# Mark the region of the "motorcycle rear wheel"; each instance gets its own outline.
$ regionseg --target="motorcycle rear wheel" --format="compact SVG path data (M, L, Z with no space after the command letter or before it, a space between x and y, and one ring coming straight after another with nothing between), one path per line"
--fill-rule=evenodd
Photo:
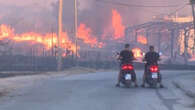
M131 81L125 81L125 87L130 88L131 86Z

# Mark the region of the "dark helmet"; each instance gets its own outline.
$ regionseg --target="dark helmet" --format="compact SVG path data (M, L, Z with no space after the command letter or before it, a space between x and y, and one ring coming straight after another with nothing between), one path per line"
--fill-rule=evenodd
M150 51L152 49L153 51L154 47L155 46L150 45L149 47Z
M131 46L129 44L125 44L125 48L129 48Z

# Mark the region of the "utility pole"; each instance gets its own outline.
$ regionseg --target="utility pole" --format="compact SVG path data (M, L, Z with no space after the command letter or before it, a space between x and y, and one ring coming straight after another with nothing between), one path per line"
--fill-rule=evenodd
M161 36L161 31L159 29L158 36L158 50L159 54L161 51L161 40L162 34Z
M171 31L171 42L170 40L171 46L171 58L175 57L174 56L174 44L175 34L175 30L173 29L169 31Z
M77 4L77 0L74 0L74 9L75 19L74 23L75 27L74 25L75 30L74 28L75 32L75 39L76 51L75 55L76 54L75 56L76 64L77 64L78 48L78 39L77 35L78 37L77 33L78 21L78 11Z
M54 43L53 39L54 35L53 27L51 28L52 32L51 45L52 48L51 53L52 58L54 55L54 47L53 43Z
M193 50L193 54L195 54L195 11L194 10L195 0L190 0L190 2L192 9L193 20L194 30L194 43Z
M61 71L62 67L62 59L61 44L62 30L62 20L63 6L63 0L59 0L59 6L58 21L58 41L57 56L57 70L60 71Z

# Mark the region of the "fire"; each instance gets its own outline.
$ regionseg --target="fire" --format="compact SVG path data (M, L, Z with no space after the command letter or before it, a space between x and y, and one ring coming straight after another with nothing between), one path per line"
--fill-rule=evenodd
M192 55L193 53L194 48L193 50L194 43L194 39L193 34L194 36L194 31L192 28L189 32L189 38L185 39L187 40L187 46L186 44L187 50L187 52ZM185 42L184 44L185 40L184 31L183 30L181 31L179 36L180 36L178 40L178 41L180 45L179 44L180 54L183 54L185 50Z
M138 42L145 45L147 44L147 38L143 36L138 36L137 38L137 42Z
M5 25L0 25L0 40L1 40L8 37L13 35L14 30L9 27Z
M134 52L134 56L135 58L139 58L143 57L142 52L143 51L139 48L135 48L133 49L132 50L133 54Z
M48 50L57 45L57 34L53 33L48 33L44 35L37 33L31 32L27 33L17 34L14 33L14 29L11 28L11 27L4 25L0 25L0 40L7 39L14 40L12 41L19 42L29 42L33 44L39 43L40 44L44 45L46 48ZM75 44L74 44L70 41L66 32L63 32L62 35L61 41L61 45L60 47L64 49L68 49L74 51L72 52L76 52L76 48Z
M84 24L81 23L79 27L78 26L78 30L77 35L79 39L80 37L81 41L82 39L84 43L88 44L92 47L95 47L96 46L100 48L104 45L103 44L102 42L99 43L94 35L92 35L92 30Z
M114 39L119 39L123 37L124 37L125 33L124 34L125 27L122 23L122 18L118 11L115 9L113 9L112 12L112 24L114 31Z

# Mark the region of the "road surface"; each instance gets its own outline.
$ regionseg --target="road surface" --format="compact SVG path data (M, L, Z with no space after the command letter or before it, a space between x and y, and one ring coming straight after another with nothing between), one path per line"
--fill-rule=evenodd
M9 97L5 97L0 99L0 110L128 110L189 110L195 110L191 105L193 100L189 98L178 89L172 84L172 80L176 77L183 75L193 74L195 72L179 71L162 71L163 75L163 81L166 88L162 89L138 88L117 88L114 86L116 82L117 72L101 72L93 74L87 74L67 76L60 75L60 76L53 77L43 80L38 81L33 85L12 92ZM143 71L137 71L138 79L141 85L141 78Z

